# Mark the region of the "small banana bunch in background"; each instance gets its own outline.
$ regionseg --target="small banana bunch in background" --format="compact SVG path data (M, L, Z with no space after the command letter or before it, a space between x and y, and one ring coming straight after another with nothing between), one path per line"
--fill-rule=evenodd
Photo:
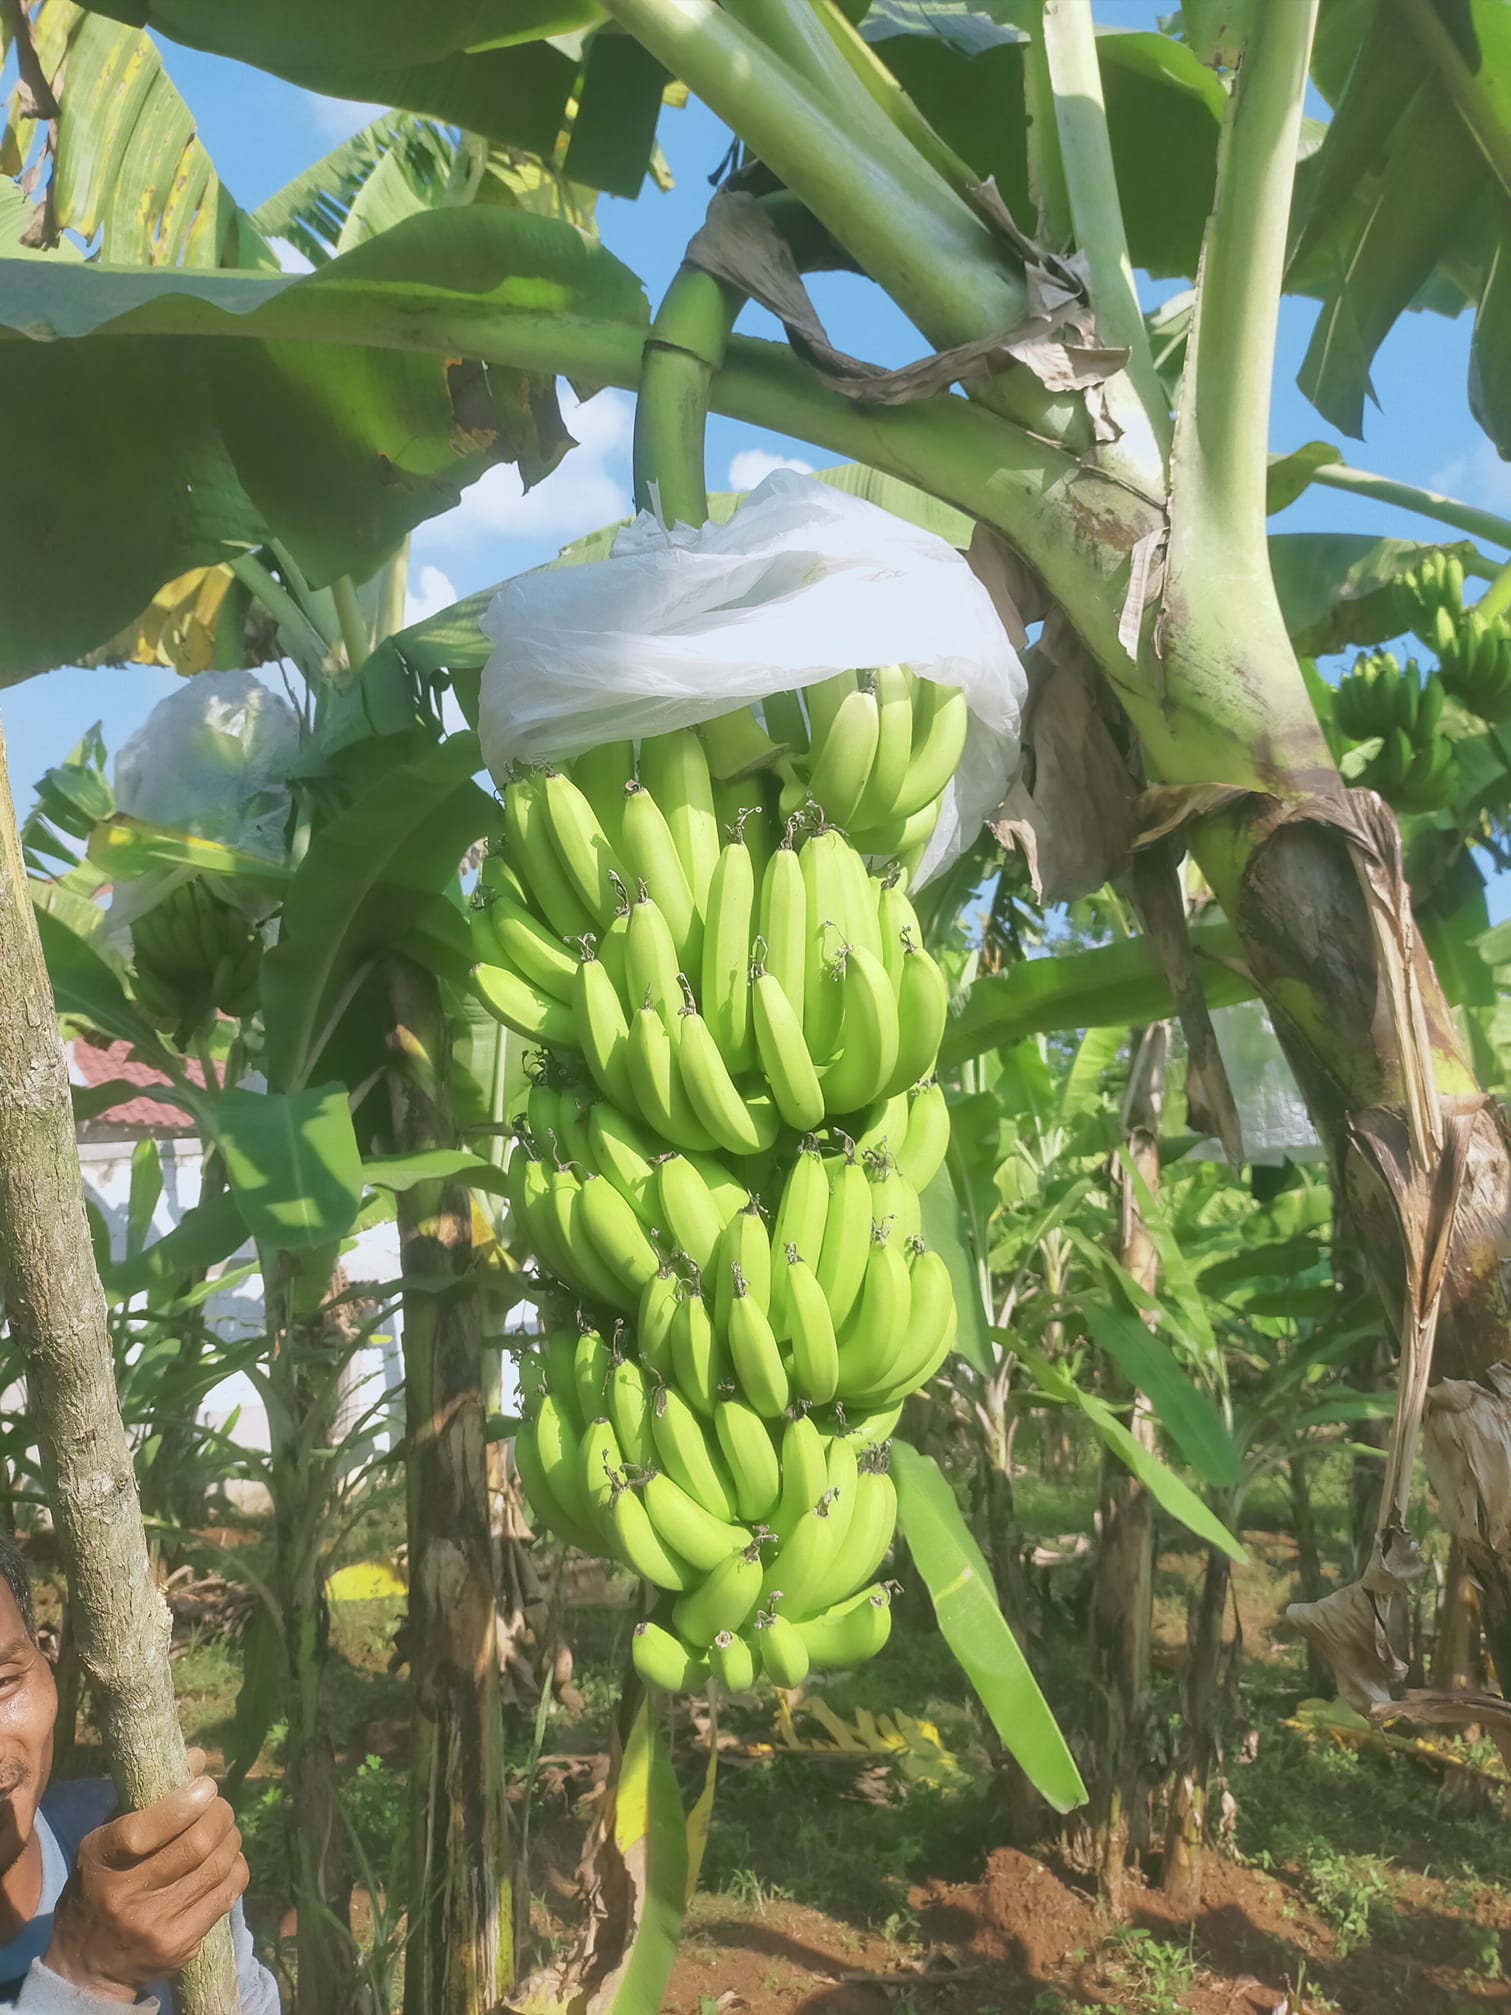
M1438 654L1442 679L1449 692L1468 710L1493 725L1511 720L1511 625L1504 616L1486 619L1472 609L1455 625L1440 608L1435 619L1431 641Z
M1361 772L1361 781L1407 812L1427 812L1451 801L1454 787L1453 742L1437 728L1446 695L1446 680L1433 670L1424 677L1413 659L1403 668L1391 653L1382 651L1358 658L1334 691L1334 716L1340 729L1357 742L1379 737L1382 746Z
M887 1589L876 1581L896 1524L885 1446L906 1396L930 1378L954 1345L956 1315L948 1267L923 1239L920 1197L949 1147L949 1108L933 1074L949 1008L945 978L928 952L906 891L965 740L964 698L887 666L739 709L699 727L593 749L566 765L518 773L504 787L502 831L482 868L474 923L477 996L500 1021L543 1048L509 1164L510 1207L543 1271L561 1285L576 1321L555 1322L522 1371L526 1416L515 1449L537 1515L564 1540L623 1562L660 1593L659 1609L634 1634L634 1660L647 1683L679 1689L799 1683L811 1667L853 1663L878 1651L891 1625Z
M130 926L132 949L132 991L141 1008L157 1026L188 1036L212 1020L217 1011L239 1018L256 1005L262 946L260 937L242 912L221 900L204 877L197 876L172 888L164 898L134 918Z
M1433 644L1441 616L1453 627L1463 616L1462 594L1465 576L1461 556L1440 548L1423 555L1414 568L1391 584L1398 634L1415 633L1424 643Z

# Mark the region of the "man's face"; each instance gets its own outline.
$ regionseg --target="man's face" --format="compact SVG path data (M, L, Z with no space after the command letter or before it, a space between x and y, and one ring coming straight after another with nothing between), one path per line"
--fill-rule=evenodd
M50 1773L57 1698L51 1665L29 1636L10 1588L0 1580L0 1875L14 1864L32 1836L37 1810Z

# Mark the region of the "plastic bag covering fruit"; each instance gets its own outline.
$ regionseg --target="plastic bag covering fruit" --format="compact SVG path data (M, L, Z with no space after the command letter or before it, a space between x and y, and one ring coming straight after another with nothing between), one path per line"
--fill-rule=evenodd
M114 771L117 808L124 814L279 861L285 857L284 832L290 804L287 778L299 751L299 728L292 707L247 671L199 674L155 706L144 724L119 748Z
M505 584L481 620L494 647L481 678L480 732L485 760L499 782L516 762L561 760L630 732L650 736L705 720L736 705L817 682L851 667L903 663L919 677L964 689L972 729L915 885L957 854L1001 801L1017 763L1019 722L1026 686L1022 668L985 591L959 553L941 539L868 502L784 469L767 476L725 525L665 528L645 512L619 534L608 558L576 567L535 571Z

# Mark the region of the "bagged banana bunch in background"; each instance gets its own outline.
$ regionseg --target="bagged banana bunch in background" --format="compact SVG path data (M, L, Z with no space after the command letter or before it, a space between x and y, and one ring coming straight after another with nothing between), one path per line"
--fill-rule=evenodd
M535 1515L564 1541L625 1564L659 1593L632 1646L643 1679L676 1690L799 1684L811 1668L854 1664L880 1650L891 1625L883 1569L897 1515L885 1448L902 1406L951 1352L957 1320L946 1262L923 1239L920 1195L944 1163L949 1113L934 1070L949 1007L944 976L925 948L908 893L967 844L1002 797L1015 764L1024 675L986 593L953 547L868 503L784 471L767 478L725 526L666 530L643 514L601 562L521 577L498 594L483 623L495 648L482 677L481 735L503 807L474 898L475 990L487 1009L539 1051L508 1164L510 1207L545 1280L546 1332L522 1363L518 1466Z

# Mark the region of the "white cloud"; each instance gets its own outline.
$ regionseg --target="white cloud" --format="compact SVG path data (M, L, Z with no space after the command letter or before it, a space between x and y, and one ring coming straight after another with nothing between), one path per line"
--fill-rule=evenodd
M777 470L785 469L805 474L813 473L813 464L799 458L782 456L761 448L752 448L737 452L731 459L728 475L728 487L733 491L743 492L754 488L768 475Z
M1502 460L1489 440L1481 440L1468 453L1455 458L1437 470L1428 480L1428 487L1488 509L1511 510L1511 463Z
M625 394L608 390L581 404L561 387L563 417L577 444L553 472L526 494L517 468L498 464L471 486L455 509L430 521L423 529L428 540L447 543L493 541L503 538L539 538L559 545L631 514L629 456L634 404Z
M385 105L334 98L312 92L304 92L312 123L317 133L332 145L347 138L389 109Z
M424 564L419 568L417 577L411 577L405 601L405 624L411 625L427 618L450 606L460 598L451 580L441 568L432 564Z

